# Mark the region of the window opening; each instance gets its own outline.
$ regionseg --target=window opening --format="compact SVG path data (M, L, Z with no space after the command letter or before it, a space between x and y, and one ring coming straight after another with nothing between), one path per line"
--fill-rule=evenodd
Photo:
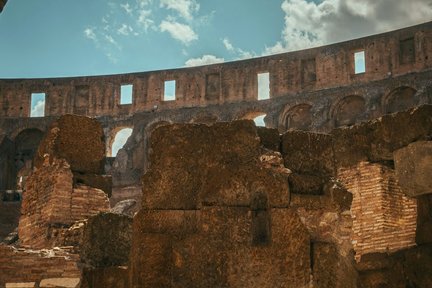
M355 74L365 73L366 69L365 64L365 51L362 51L354 53L355 70Z
M128 84L126 85L121 85L120 98L120 104L123 105L128 104L132 104L133 86L132 84Z
M31 102L30 113L30 117L44 117L45 115L45 93L32 93L31 96Z
M165 81L164 84L164 94L163 101L172 101L176 100L176 88L176 82L175 80L171 80L169 81Z
M263 100L270 99L270 84L269 73L267 72L265 73L259 73L257 74L258 86L258 100Z

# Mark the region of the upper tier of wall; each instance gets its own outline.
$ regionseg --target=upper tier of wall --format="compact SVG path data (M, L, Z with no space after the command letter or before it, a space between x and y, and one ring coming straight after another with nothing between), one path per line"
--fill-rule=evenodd
M423 24L391 32L316 48L240 61L189 68L105 76L40 79L0 79L0 117L30 117L31 93L46 93L45 116L57 116L69 113L91 116L125 116L154 109L162 110L185 107L201 107L213 104L232 103L244 101L258 101L258 73L268 72L270 83L270 98L283 97L296 97L300 94L332 88L360 85L374 81L383 80L415 72L422 72L432 69L432 21ZM133 84L132 104L120 104L120 86L126 84ZM163 101L164 81L175 80L175 101ZM366 72L355 74L354 52L364 51Z

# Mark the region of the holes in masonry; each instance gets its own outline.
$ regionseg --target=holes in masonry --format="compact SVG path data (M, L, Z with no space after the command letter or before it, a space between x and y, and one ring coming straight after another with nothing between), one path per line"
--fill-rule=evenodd
M163 101L172 101L176 100L176 81L174 80L164 81L164 92Z
M45 115L45 93L33 93L32 92L31 97L30 117L44 117Z
M120 104L123 105L128 104L132 104L133 90L133 85L131 84L127 84L125 85L121 85L120 98Z

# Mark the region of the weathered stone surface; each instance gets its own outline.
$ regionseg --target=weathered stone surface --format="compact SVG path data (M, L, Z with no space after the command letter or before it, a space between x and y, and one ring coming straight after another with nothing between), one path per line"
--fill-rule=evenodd
M417 197L417 217L416 238L416 242L418 245L428 243L432 243L432 195L424 195Z
M357 288L357 272L354 268L353 263L349 263L352 259L340 255L336 245L331 243L317 242L311 242L311 248L313 283L313 288L351 288Z
M376 288L383 287L432 287L432 245L423 245L415 247L397 252L392 254L378 254L365 255L360 263L356 263L356 267L359 271L359 278L358 287Z
M293 194L316 195L324 195L324 185L326 181L321 177L313 175L301 174L295 173L289 174L289 184L290 192Z
M110 287L121 288L127 288L131 287L129 284L129 278L128 271L127 267L123 266L118 266L116 267L92 268L84 268L83 272L81 288L106 288Z
M102 128L100 124L97 120L82 116L72 115L64 115L54 122L49 131L42 140L35 158L34 163L36 167L41 167L44 161L52 162L54 158L60 158L64 159L69 163L71 170L75 172L99 174L103 173L105 153L104 136Z
M258 135L260 138L261 145L269 150L280 151L281 141L280 135L278 130L273 128L259 127L257 127L257 131Z
M22 283L7 283L5 284L5 288L32 288L36 287L36 282L24 282Z
M432 141L417 141L409 145L394 152L394 157L396 176L403 192L410 197L414 197L425 194L432 194Z
M51 278L47 279L44 279L40 282L39 287L42 288L54 287L59 288L78 288L80 283L80 278Z
M134 218L134 236L131 254L132 287L275 287L302 287L310 282L309 235L296 213L288 207L289 196L287 176L291 172L282 166L279 153L261 149L255 126L251 121L219 123L212 126L198 125L175 125L161 127L154 132L151 140L153 152L150 170L143 178L143 208ZM165 199L156 206L146 202L158 193ZM183 180L183 176L185 172L191 174L190 179Z
M80 251L81 261L94 267L105 267L126 265L128 262L131 243L132 231L132 219L127 216L110 213L101 213L90 218L84 228L82 243L80 247Z
M111 208L110 212L116 214L121 214L133 217L135 213L135 206L137 205L137 201L133 199L127 199L119 202L112 208Z
M105 192L109 198L112 194L112 177L109 175L86 174L78 173L73 173L73 175L74 185L78 184L82 184L95 188L99 189Z
M186 125L178 124L160 127L153 132L151 139L150 169L143 177L143 207L147 209L195 209L203 205L250 205L250 191L259 186L265 187L270 206L281 207L288 205L289 193L285 181L286 176L275 173L269 169L262 169L259 161L260 151L260 145L255 126L252 121L237 121L230 123L217 123L210 127L205 125Z
M333 143L331 135L294 130L293 131L289 131L282 135L282 155L283 155L286 167L297 173L313 175L325 175L329 176L334 175L334 166Z
M428 140L432 134L432 105L425 105L405 111L383 116L375 120L359 124L346 128L333 129L332 133L334 140L334 150L337 167L350 167L361 161L380 162L393 161L393 152L415 141L424 140Z

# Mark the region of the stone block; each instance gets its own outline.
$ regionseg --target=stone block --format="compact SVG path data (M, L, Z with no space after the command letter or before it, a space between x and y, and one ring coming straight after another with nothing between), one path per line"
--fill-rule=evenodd
M338 168L354 166L360 161L381 162L393 162L393 152L415 141L424 140L428 140L432 134L432 105L424 105L406 111L383 116L377 119L359 124L349 127L334 129L332 133L334 140L334 147L335 163Z
M80 283L80 278L47 278L49 279L44 279L40 282L39 287L42 288L54 287L59 288L78 288Z
M109 287L122 288L129 288L129 277L128 270L126 266L118 266L116 267L92 268L87 267L83 269L82 284L81 288L105 288Z
M328 134L324 134L295 130L289 131L282 135L282 153L286 167L294 172L312 175L324 175L329 176L334 175L333 143L332 136Z
M75 172L73 175L74 183L78 183L93 187L93 188L97 188L103 191L107 194L108 197L111 197L112 193L112 176L110 175L87 174L84 174Z
M276 151L280 151L281 141L280 135L278 130L273 128L259 127L257 127L257 131L258 135L260 138L260 142L263 147L270 150Z
M403 192L410 197L414 197L425 194L432 194L432 141L419 141L410 144L403 148L399 149L394 152L394 157L396 176Z
M53 162L53 158L63 158L69 163L71 170L75 172L99 174L103 173L105 157L105 147L103 130L101 125L96 119L75 115L64 115L52 124L49 130L40 143L34 162L35 167L41 167L45 161Z
M7 283L5 284L5 288L32 288L36 287L36 283L34 282L24 282L20 283Z
M156 209L189 210L198 209L201 205L212 206L216 205L237 206L249 206L251 199L251 195L257 187L265 187L269 200L270 206L288 206L289 192L286 183L286 176L271 169L262 169L262 165L259 159L261 151L255 125L250 121L236 121L231 123L217 123L211 126L203 125L189 125L179 124L163 126L155 130L150 139L152 152L150 156L151 165L149 170L143 177L143 208L152 210Z
M417 197L417 218L416 237L416 241L417 245L425 244L428 243L432 243L432 195L424 195Z
M95 267L104 267L125 265L128 263L132 234L132 218L127 216L110 213L101 213L90 218L84 228L81 247L80 250L81 261Z

